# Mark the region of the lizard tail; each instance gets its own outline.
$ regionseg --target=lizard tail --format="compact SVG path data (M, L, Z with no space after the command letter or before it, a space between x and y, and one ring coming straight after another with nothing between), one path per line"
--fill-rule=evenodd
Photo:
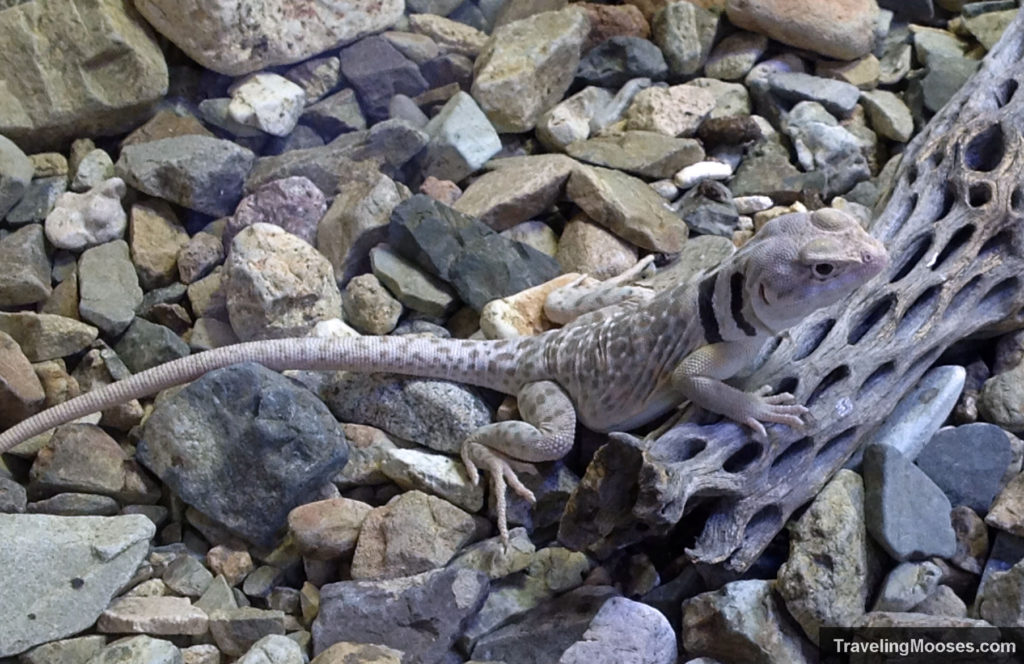
M511 354L499 354L508 341L443 340L419 337L367 337L344 339L294 338L245 342L203 352L165 363L56 405L26 419L0 434L0 455L35 435L80 417L156 393L166 388L192 381L213 370L244 362L256 362L276 371L292 369L359 371L363 373L392 372L410 376L446 379L506 391L513 367L510 362Z

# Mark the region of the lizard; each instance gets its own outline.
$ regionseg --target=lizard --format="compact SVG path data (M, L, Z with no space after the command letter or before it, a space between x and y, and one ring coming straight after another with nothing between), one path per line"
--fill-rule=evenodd
M563 326L537 335L495 340L472 340L385 336L368 336L342 339L292 338L244 342L193 354L141 372L37 413L0 434L0 454L29 438L77 418L196 379L209 371L242 362L258 362L271 369L347 370L365 373L383 372L447 380L487 388L516 397L520 419L496 422L476 428L462 443L461 454L470 481L478 484L480 467L488 471L496 503L499 534L507 543L506 492L508 488L532 503L535 496L516 476L531 464L561 459L573 447L577 421L596 432L627 431L657 419L686 401L749 427L755 439L766 440L765 423L801 428L808 410L786 392L774 394L770 385L747 393L724 382L750 365L766 343L817 310L840 301L881 272L889 260L885 248L851 216L834 208L794 213L771 219L740 249L714 269L656 293L631 287L582 288L559 305L578 317Z

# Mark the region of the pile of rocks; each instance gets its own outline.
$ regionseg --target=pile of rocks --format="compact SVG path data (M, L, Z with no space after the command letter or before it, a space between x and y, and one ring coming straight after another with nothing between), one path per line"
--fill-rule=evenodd
M869 222L906 144L972 73L1018 10L1012 0L734 0L635 0L617 5L557 0L415 0L335 4L304 0L115 0L105 2L0 2L0 429L55 403L173 359L239 341L310 335L405 334L494 338L549 329L536 302L582 272L605 279L633 267L643 254L677 257L675 279L715 265L775 215L833 205ZM147 404L133 402L29 441L0 462L0 663L85 662L381 662L676 662L678 649L704 662L815 661L822 626L1008 626L1024 622L1024 489L1020 408L1024 371L1020 334L1003 339L995 355L933 370L876 435L857 470L841 472L742 581L688 563L676 543L650 542L597 560L557 545L558 517L588 462L586 451L525 478L539 504L510 504L515 529L507 549L493 536L484 494L453 455L468 432L493 420L494 396L442 381L296 372L285 377L249 364L219 371ZM602 441L581 431L584 451Z

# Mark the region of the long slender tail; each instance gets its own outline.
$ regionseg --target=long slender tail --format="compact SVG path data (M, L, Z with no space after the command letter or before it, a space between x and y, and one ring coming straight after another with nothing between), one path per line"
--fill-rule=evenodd
M363 372L391 372L414 376L446 379L506 391L515 353L501 353L512 341L493 341L444 340L420 337L367 337L344 339L294 338L241 343L196 354L163 364L54 406L26 419L0 434L0 453L4 453L24 441L61 424L198 378L209 371L243 362L257 362L271 369L349 370Z

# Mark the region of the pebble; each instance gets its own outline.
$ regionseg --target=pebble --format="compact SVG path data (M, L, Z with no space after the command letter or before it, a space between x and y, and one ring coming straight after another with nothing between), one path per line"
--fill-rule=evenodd
M638 92L627 110L628 129L653 131L669 136L692 136L706 116L715 108L716 102L713 94L699 87L686 84L665 88L649 88Z
M871 90L877 87L880 81L881 72L879 59L874 54L870 54L851 62L822 60L817 62L815 70L816 75L820 77L837 79L856 86L862 90Z
M694 74L703 66L710 52L719 25L719 14L689 2L674 2L666 4L655 13L651 21L652 39L664 53L672 78L684 78Z
M492 229L501 231L540 215L553 206L564 195L566 182L577 165L575 161L560 155L535 155L494 160L488 165L493 169L476 179L453 204L453 209L471 217L475 217Z
M119 178L109 178L85 194L69 192L61 194L50 213L46 216L45 227L47 238L56 247L73 251L78 251L123 237L127 224L127 216L120 201L126 194L125 182Z
M795 102L810 101L819 103L829 112L843 117L848 116L853 110L860 98L860 91L852 84L832 79L827 79L800 72L779 72L768 76L768 85L772 92L784 100Z
M228 314L233 329L241 340L295 337L307 334L317 322L341 317L341 295L334 278L333 268L327 259L307 243L277 226L265 223L257 223L244 229L234 238L225 266L226 274L225 291Z
M0 426L9 427L28 416L40 410L46 397L42 383L33 370L33 366L10 335L0 332Z
M745 31L737 31L718 42L709 55L704 67L705 75L711 78L726 81L734 81L741 80L757 62L768 48L768 38L761 34Z
M652 42L638 37L620 36L613 36L588 51L580 62L576 74L576 80L587 85L611 88L618 88L633 78L644 77L654 80L662 80L668 75L668 68L661 50Z
M288 516L288 528L303 556L319 560L332 560L353 553L363 523L373 508L368 504L346 498L339 497L304 504L292 510Z
M67 176L61 175L49 177L33 179L28 185L21 199L7 213L6 220L9 225L16 225L43 222L54 208L57 202L67 189Z
M928 561L917 563L904 562L896 566L888 575L882 585L872 611L906 612L927 599L936 591L942 576L942 570L935 564Z
M868 53L872 48L878 8L874 0L836 0L814 4L814 11L807 11L807 6L787 0L727 0L726 10L729 21L738 27L762 34L781 42L818 53L825 56L846 60L858 58Z
M379 245L370 251L370 257L373 273L403 305L429 316L440 317L455 308L456 302L454 295L444 283L424 272L415 265L398 255L385 245Z
M688 167L704 157L704 151L697 140L689 138L671 138L652 131L626 131L619 133L611 133L572 143L564 147L567 154L584 162L625 171L642 177L653 178L668 178L681 169Z
M976 423L955 427L950 427L938 431L915 459L916 464L941 488L954 506L966 506L980 514L986 514L1001 485L1001 481L1011 462L1012 455L1011 444L1006 432L995 426L987 423Z
M398 93L413 97L427 90L428 86L415 63L404 56L386 40L377 36L370 36L342 49L340 54L342 74L359 96L360 104L368 119L375 122L388 116L388 105L391 95Z
M607 5L594 2L582 2L577 5L587 13L590 25L590 31L586 42L583 48L584 53L612 37L637 37L646 40L650 35L650 25L638 7L632 4L618 5Z
M115 175L115 168L114 163L107 151L100 149L93 149L86 154L77 165L70 187L71 191L81 193L88 191L98 186Z
M475 58L481 53L488 41L488 35L473 27L433 13L421 13L409 15L409 26L412 31L429 37L438 45L441 51Z
M300 116L299 121L313 128L322 136L328 139L332 139L343 133L367 129L366 120L361 110L355 92L347 87L321 100L307 106Z
M0 238L0 264L3 268L0 272L0 307L16 307L44 302L52 293L50 274L50 264L46 252L43 228L38 224L30 224Z
M217 266L223 262L225 254L223 243L220 237L207 232L199 232L190 238L179 250L176 260L179 278L183 284L191 284L206 276Z
M579 92L556 104L541 115L537 122L536 133L538 140L550 150L561 150L570 144L588 138L591 133L591 122L597 112L611 103L614 94L602 87L589 86Z
M560 238L556 258L564 273L580 273L590 275L597 279L604 279L612 277L633 266L638 258L636 248L613 233L583 216L579 216L568 222Z
M284 635L285 631L284 623L285 619L283 612L272 610L264 610L253 607L238 607L240 608L213 610L209 616L209 631L215 643L223 654L236 657L244 654L264 637L271 635Z
M714 161L702 161L690 165L678 171L673 178L673 182L682 189L688 189L707 179L716 180L724 180L730 178L733 172L731 167L727 164Z
M17 204L23 197L33 177L34 169L30 160L14 142L4 136L0 135L0 219L6 216L9 210Z
M393 30L389 30L379 34L404 56L416 64L421 65L441 55L441 50L438 44L427 35L413 32ZM392 104L395 98L400 96L409 99L404 95L399 94L392 98Z
M129 239L131 254L141 286L147 291L166 286L176 281L179 271L177 262L179 254L189 241L189 235L178 219L170 205L160 200L152 200L134 204L131 208Z
M364 334L383 335L392 331L397 324L403 310L401 303L393 297L373 274L364 274L351 279L342 295L342 306L345 319L358 331Z
M258 223L272 224L305 241L311 245L316 245L318 225L327 210L327 199L311 180L302 176L293 176L274 180L263 185L241 200L232 216L227 219L221 238L225 252L229 251L233 239L243 229Z
M382 462L381 469L384 474L406 491L421 491L441 498L469 512L479 511L484 506L484 496L482 486L470 482L463 465L447 456L413 449L396 449L388 450Z
M304 91L306 106L314 104L342 85L341 66L340 59L335 55L330 55L310 59L287 69L284 73L285 78L299 86Z
M79 286L80 296L79 311L83 320L93 324L108 334L117 335L124 331L135 317L135 309L142 301L143 295L134 266L131 262L129 245L123 240L115 240L88 249L82 253L79 262Z
M488 118L469 94L459 90L423 128L429 138L422 160L421 166L423 174L446 180L459 181L475 171L501 150L501 140Z

